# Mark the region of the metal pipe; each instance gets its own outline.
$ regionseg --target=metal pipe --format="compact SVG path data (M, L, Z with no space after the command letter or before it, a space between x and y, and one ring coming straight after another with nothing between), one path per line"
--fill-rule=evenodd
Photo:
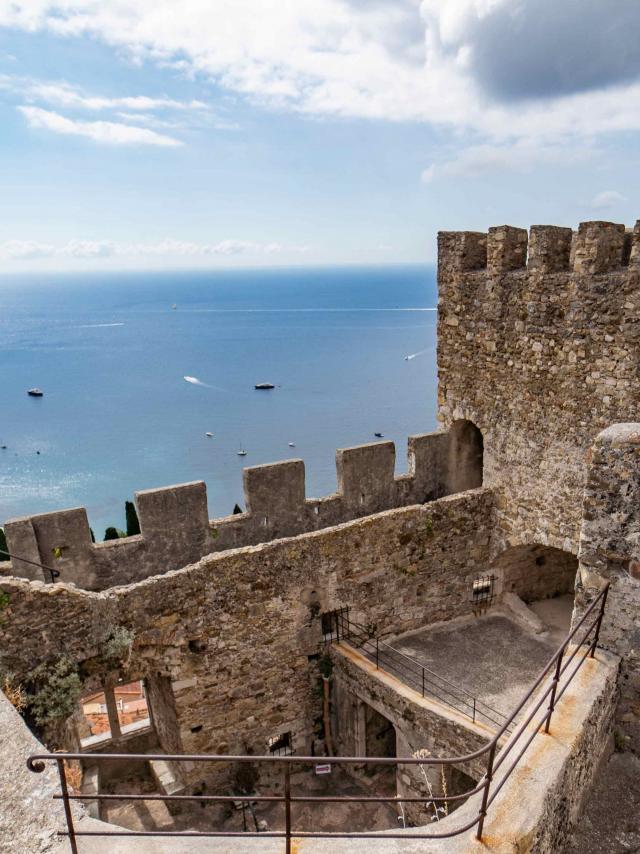
M285 806L285 816L286 850L286 854L291 854L291 792L290 765L286 763L284 770L284 784Z
M66 778L66 773L64 759L58 759L57 764L64 807L65 816L67 824L70 844L72 854L78 854L78 850L76 840L76 835L74 825L73 816L69 800L69 796Z

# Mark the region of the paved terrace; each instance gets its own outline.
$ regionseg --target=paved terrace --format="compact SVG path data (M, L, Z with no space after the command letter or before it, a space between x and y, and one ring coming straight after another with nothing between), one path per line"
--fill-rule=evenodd
M511 713L568 633L574 597L567 595L535 603L529 608L513 597L514 607L510 609L508 596L506 607L494 608L484 615L460 618L435 627L415 631L393 639L385 639L393 648L405 654L449 682L475 696L477 700L506 716Z

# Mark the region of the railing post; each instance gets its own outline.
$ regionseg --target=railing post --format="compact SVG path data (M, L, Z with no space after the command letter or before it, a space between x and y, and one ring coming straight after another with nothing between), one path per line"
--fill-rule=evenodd
M602 598L599 616L596 625L594 639L590 650L589 657L594 658L599 638L600 629L604 614L605 607L609 589L609 585L607 585L604 590L603 598Z
M291 854L291 790L290 767L290 763L285 760L285 776L284 783L285 805L285 823L286 845L285 850L286 854Z
M475 724L476 718L476 699L474 695L473 700L473 714L472 719Z
M424 699L425 693L425 672L424 667L421 668L422 674L422 696Z
M379 639L380 638L376 637L376 669L379 669Z
M476 838L481 841L485 817L486 816L490 785L493 778L493 766L496 748L496 743L494 739L491 745L488 756L487 767L481 805L479 813L479 820Z
M66 773L63 759L56 759L57 763L64 808L68 831L70 846L72 854L78 854L73 817L70 803L66 777Z
M559 651L554 676L552 683L548 712L545 723L545 734L549 733L551 719L555 705L555 699L560 676L561 665L566 647L564 644Z

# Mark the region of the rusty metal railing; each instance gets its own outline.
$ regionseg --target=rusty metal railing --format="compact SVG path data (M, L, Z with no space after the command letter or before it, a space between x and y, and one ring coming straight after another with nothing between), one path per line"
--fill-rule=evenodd
M15 555L3 549L0 549L0 554L3 554L13 561L19 561L42 569L46 582L53 584L60 575L60 571L54 568L36 561Z
M609 587L608 583L590 605L501 728L486 745L472 753L455 757L402 758L352 757L189 755L50 753L30 755L26 767L37 773L44 771L48 761L56 763L60 780L60 793L52 797L63 801L67 829L58 833L68 837L72 854L78 854L78 837L204 837L243 838L260 837L285 839L285 854L291 854L293 838L393 839L420 840L451 838L477 827L476 838L482 840L485 818L491 805L532 742L541 732L549 733L554 710L587 657L595 657ZM145 762L156 760L213 764L246 763L280 766L283 773L283 795L254 795L248 794L220 795L80 794L69 792L65 761L86 759L99 763L123 760ZM179 831L83 830L76 827L71 807L73 801L104 801L154 801L216 803L233 802L284 803L284 829L262 831ZM469 763L486 755L486 769L483 777L473 789L458 795L436 796L316 796L291 794L291 768L310 767L323 763L334 765L450 766ZM301 830L293 826L291 806L298 803L419 803L437 809L438 804L460 802L476 794L480 795L480 805L476 814L462 825L443 832L420 833L384 832L333 832ZM498 746L511 725L514 730L498 754ZM532 700L523 721L518 717ZM518 745L520 751L511 755Z

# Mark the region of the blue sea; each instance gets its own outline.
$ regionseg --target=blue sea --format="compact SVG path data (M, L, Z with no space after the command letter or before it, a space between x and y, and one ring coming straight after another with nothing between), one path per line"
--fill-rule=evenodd
M11 517L85 505L98 540L108 525L124 527L124 502L137 490L202 479L207 482L210 516L230 514L236 502L243 506L242 467L291 458L305 459L308 498L336 491L334 449L374 441L375 431L396 442L398 472L406 471L406 436L436 428L436 286L432 267L399 266L383 268L261 269L206 272L47 274L0 277L0 368L2 380L0 419L0 493L0 524ZM254 391L256 382L275 383L273 391ZM43 399L27 397L27 388L42 387ZM240 445L248 452L246 458L236 455Z

